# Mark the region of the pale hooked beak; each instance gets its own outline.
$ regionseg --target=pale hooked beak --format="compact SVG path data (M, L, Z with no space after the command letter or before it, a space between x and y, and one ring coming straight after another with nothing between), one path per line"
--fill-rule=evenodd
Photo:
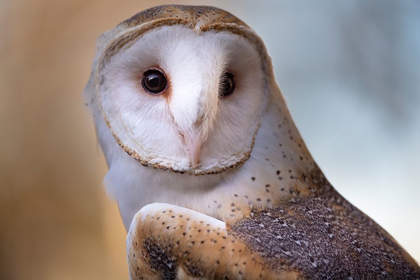
M193 133L186 133L188 134L184 135L185 142L188 152L190 156L190 160L192 167L192 168L196 168L197 165L199 160L202 142L199 136Z

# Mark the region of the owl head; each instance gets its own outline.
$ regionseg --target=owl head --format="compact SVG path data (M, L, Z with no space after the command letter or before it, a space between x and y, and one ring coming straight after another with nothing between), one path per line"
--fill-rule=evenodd
M143 165L195 175L217 173L236 167L248 159L252 150L255 137L261 122L261 115L267 105L273 75L266 49L262 41L246 24L225 11L211 7L160 6L142 12L123 22L114 29L103 34L98 41L98 49L93 66L91 77L84 93L94 113L97 131L108 162L116 145ZM101 138L101 134L110 132L114 139Z

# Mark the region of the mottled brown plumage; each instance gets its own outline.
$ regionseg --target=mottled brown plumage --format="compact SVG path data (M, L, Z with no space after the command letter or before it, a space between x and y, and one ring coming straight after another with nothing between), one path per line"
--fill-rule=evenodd
M122 22L120 25L129 27L133 27L144 23L153 21L154 22L162 20L166 21L169 20L181 20L193 28L200 26L205 29L209 29L211 25L219 25L220 23L227 24L234 24L238 26L248 27L245 23L233 15L221 9L209 6L194 6L172 5L167 5L163 6L157 6L138 13L132 17Z
M388 233L362 212L351 204L339 194L335 190L323 176L321 171L315 171L304 179L311 194L302 196L299 191L294 190L292 199L280 201L272 208L262 209L253 209L249 217L241 220L231 226L229 233L248 245L251 251L257 253L273 271L298 270L301 278L323 278L342 279L352 277L356 279L370 278L375 279L419 279L419 270L417 265L414 261Z

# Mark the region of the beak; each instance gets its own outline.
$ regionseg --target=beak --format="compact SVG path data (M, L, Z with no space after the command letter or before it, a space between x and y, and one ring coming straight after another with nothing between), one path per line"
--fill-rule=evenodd
M196 168L197 165L199 160L202 142L200 138L197 134L193 133L189 133L185 135L184 136L185 142L187 150L190 156L190 161L193 168Z

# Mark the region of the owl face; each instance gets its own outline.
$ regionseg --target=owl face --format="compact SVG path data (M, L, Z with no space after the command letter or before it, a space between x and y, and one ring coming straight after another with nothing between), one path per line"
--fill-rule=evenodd
M105 63L98 79L97 99L106 122L120 146L133 157L145 165L191 174L200 174L217 173L236 166L248 159L260 121L260 112L264 109L267 92L267 81L262 68L261 56L252 43L242 36L226 31L209 31L203 32L180 25L153 28L137 37L133 42L121 48Z

